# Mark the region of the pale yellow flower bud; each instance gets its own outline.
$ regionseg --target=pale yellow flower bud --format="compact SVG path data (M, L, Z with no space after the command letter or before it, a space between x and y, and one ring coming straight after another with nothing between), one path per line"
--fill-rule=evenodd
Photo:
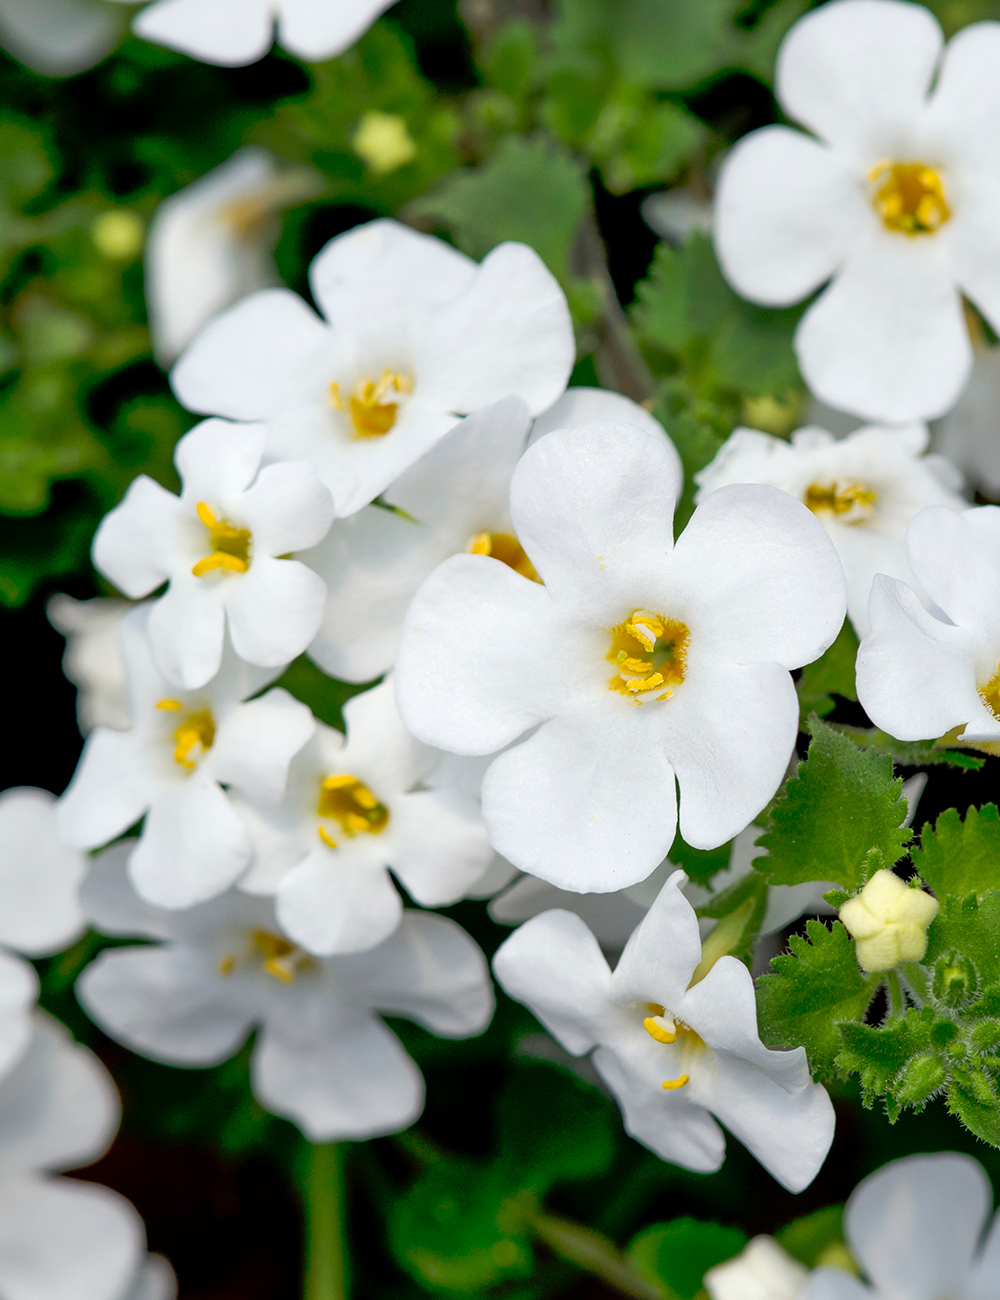
M368 111L362 118L351 139L352 148L368 165L374 173L381 175L388 174L409 162L416 156L416 146L402 117L377 111Z
M927 928L938 912L938 901L923 890L911 888L890 870L880 869L868 882L858 896L850 900L840 909L839 918L857 943L857 955L860 965L868 972L890 969L905 961L920 961L927 949Z

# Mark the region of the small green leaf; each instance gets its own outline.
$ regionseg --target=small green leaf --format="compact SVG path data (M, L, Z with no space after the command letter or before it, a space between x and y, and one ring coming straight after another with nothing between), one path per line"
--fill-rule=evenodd
M913 767L925 767L931 765L949 765L965 770L976 771L981 769L986 760L959 749L948 749L927 741L906 742L900 741L877 729L862 728L841 724L833 724L840 733L848 737L861 747L870 748L891 758L897 765Z
M1000 1107L994 1086L984 1073L978 1071L955 1079L946 1092L946 1103L948 1110L960 1120L973 1134L994 1147L1000 1147Z
M746 1234L739 1229L685 1217L671 1222L651 1225L636 1236L627 1249L628 1258L639 1273L650 1281L664 1286L670 1295L683 1300L693 1300L701 1288L705 1271L737 1255L747 1242Z
M708 887L714 875L729 868L732 842L728 842L715 849L707 850L694 849L686 843L678 832L667 856L669 861L675 866L683 869L693 883Z
M859 644L850 621L845 619L842 629L835 640L819 659L803 668L797 685L802 721L814 712L821 717L832 711L835 706L834 694L856 703L857 697L855 686L855 663Z
M980 808L970 807L963 821L957 809L947 809L933 826L925 825L921 833L920 848L913 853L914 862L922 878L939 897L946 895L962 897L974 892L980 899L989 891L1000 888L1000 814L995 804L987 804Z
M775 1234L778 1241L789 1254L809 1268L814 1268L829 1249L843 1243L843 1206L836 1205L827 1207L795 1220Z

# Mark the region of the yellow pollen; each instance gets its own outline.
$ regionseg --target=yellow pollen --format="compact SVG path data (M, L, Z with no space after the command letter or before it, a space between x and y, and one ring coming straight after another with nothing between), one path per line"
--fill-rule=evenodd
M338 382L330 382L328 390L329 405L336 410L348 410L357 436L363 438L385 436L393 427L397 418L398 402L386 400L400 394L409 394L413 389L412 377L386 369L377 383L369 378L358 382L345 405Z
M829 513L838 518L840 522L854 525L865 522L874 516L877 493L868 489L861 483L839 480L834 483L826 485L815 483L809 486L803 499L808 508L816 514Z
M212 571L221 570L243 574L249 569L251 536L249 530L236 527L225 520L218 520L209 506L202 501L195 508L202 524L208 529L212 551L210 555L197 562L192 569L194 576L200 577Z
M377 834L384 830L389 820L389 811L364 784L350 773L328 775L322 782L317 812L320 817L332 819L338 823L344 835L351 837L362 833ZM321 840L331 848L339 847L322 826L317 828Z
M978 687L978 692L986 708L992 713L994 717L1000 720L1000 663L998 663L996 673L986 684Z
M310 968L314 962L312 958L284 937L262 929L252 931L250 938L257 954L261 959L261 967L266 973L284 984L291 984L299 973Z
M664 1044L670 1044L676 1041L677 1036L675 1023L660 1015L647 1017L643 1021L643 1026L648 1034L657 1041Z
M689 1074L683 1074L676 1079L664 1081L661 1086L665 1090L674 1090L684 1087L689 1081Z
M187 771L195 770L198 760L213 746L215 735L215 725L212 713L205 709L188 715L174 732L174 760ZM174 706L181 708L179 701L160 701L157 707L174 711Z
M468 546L468 553L491 556L522 576L540 584L541 580L526 553L515 536L503 533L491 533L483 531L477 534Z
M617 668L609 682L609 688L633 698L638 705L650 693L664 686L676 686L684 681L689 631L685 624L644 610L637 610L624 622L609 629L612 646L606 658ZM670 698L674 692L669 690L654 697L659 701Z
M951 214L944 193L941 179L935 170L920 162L902 163L885 160L872 167L868 179L876 188L872 200L887 229L911 236L934 233L948 220Z
M233 972L237 960L235 954L226 954L220 959L217 969L219 974L224 977L228 976Z

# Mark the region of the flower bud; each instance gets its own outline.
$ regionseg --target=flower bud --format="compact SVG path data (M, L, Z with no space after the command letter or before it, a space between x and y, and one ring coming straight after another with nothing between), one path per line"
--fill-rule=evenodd
M869 972L892 969L902 961L921 961L927 949L927 929L939 909L937 900L921 889L911 888L890 870L881 869L872 876L859 895L849 901L840 909L839 918L857 943L857 957L862 968Z

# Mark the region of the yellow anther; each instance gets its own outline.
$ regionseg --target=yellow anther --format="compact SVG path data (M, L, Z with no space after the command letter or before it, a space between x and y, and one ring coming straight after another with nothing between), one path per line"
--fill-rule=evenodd
M951 216L940 177L934 169L922 163L902 163L885 160L875 165L869 174L869 181L877 188L873 196L873 203L887 229L911 236L935 233Z
M683 1074L676 1079L664 1081L661 1086L665 1090L674 1090L684 1087L689 1081L689 1074Z
M183 707L182 703L178 700L170 698L166 698L159 701L155 706L158 710L165 711L181 711Z
M322 825L317 828L319 838L328 848L335 849L339 846Z
M257 955L261 959L261 968L267 974L285 984L291 984L298 974L307 969L313 964L313 959L283 936L259 928L251 933L250 938Z
M663 684L664 679L662 673L656 672L645 678L634 678L626 681L626 686L629 692L633 693L650 691Z
M350 773L332 774L324 779L321 785L317 812L320 817L332 819L338 823L343 833L349 837L362 833L377 834L384 830L389 821L389 811L364 784ZM319 837L331 848L339 847L323 827L318 827Z
M670 1044L676 1041L677 1036L676 1027L673 1021L669 1021L661 1015L655 1015L643 1019L643 1026L648 1034L657 1041L664 1044Z
M833 514L841 523L856 524L865 522L874 516L877 493L858 483L845 480L839 480L831 484L813 484L808 487L803 499L808 508L816 514Z
M411 377L402 373L386 370L377 383L371 379L362 379L355 387L345 407L339 383L331 382L328 388L328 401L333 410L348 410L357 436L363 438L384 436L393 428L397 417L398 401L388 400L412 392L413 384Z
M220 960L217 968L219 975L226 977L232 974L236 964L236 956L233 954L226 954Z
M998 663L996 672L988 682L978 687L978 692L985 707L1000 721L1000 663Z
M174 760L187 771L195 770L198 760L213 746L215 735L215 727L213 715L209 710L191 713L174 732L175 749Z
M503 533L480 532L473 538L468 547L468 553L491 556L522 576L536 582L541 582L536 570L515 536Z
M851 899L840 909L839 918L855 940L859 964L868 972L892 969L901 962L921 960L925 955L928 941L927 930L938 911L938 901L922 889L912 888L890 870L881 869L872 876L859 895Z
M194 576L200 577L212 571L221 570L243 574L249 569L251 534L249 530L236 527L224 519L220 521L207 503L201 502L195 506L200 522L208 529L212 553L195 564L192 569Z
M642 610L635 610L630 618L610 629L611 645L607 658L617 669L609 683L611 689L632 697L638 704L652 692L665 685L678 685L684 681L689 633L685 624ZM669 698L672 692L656 696L657 701Z

